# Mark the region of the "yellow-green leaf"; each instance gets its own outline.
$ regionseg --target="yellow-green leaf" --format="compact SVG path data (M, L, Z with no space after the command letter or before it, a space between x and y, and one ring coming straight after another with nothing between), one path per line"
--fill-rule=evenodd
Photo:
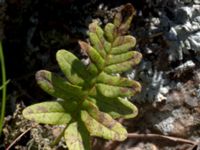
M110 51L111 45L108 41L105 40L104 36L104 32L98 25L95 21L93 24L92 22L89 26L89 32L90 30L89 34L90 40L95 49L99 51L98 52L102 55L101 56L105 58L107 52L108 53Z
M93 102L98 107L100 111L107 113L114 118L123 118L127 119L129 118L133 118L138 115L138 110L136 106L130 102L127 98L110 98L102 96L99 96L95 98L90 97L89 100Z
M78 86L70 84L71 83L67 82L68 81L55 74L49 71L43 70L41 70L36 73L36 78L37 82L41 88L49 94L55 97L58 97L67 100L74 100L79 98L83 96L82 88Z
M78 85L83 85L86 79L89 77L87 71L86 72L86 67L75 55L68 51L64 50L59 50L56 54L56 58L61 69L65 75L68 80L72 83Z
M96 136L105 138L106 139L121 141L125 140L127 137L127 132L125 128L118 122L116 120L112 119L112 117L106 113L100 112L94 105L90 103L88 107L87 105L88 110L82 110L81 113L81 117L86 127L92 136Z
M120 54L126 52L132 48L134 48L136 43L136 39L132 36L129 35L125 36L121 36L117 37L113 43L113 46L111 50L111 54Z
M103 96L112 98L117 97L129 97L134 95L139 92L140 92L141 88L139 84L134 87L126 87L114 86L106 84L102 84L100 83L96 85L97 89L97 91L101 93Z
M25 108L23 111L23 116L27 119L34 121L38 123L48 124L57 125L64 124L68 123L71 119L72 118L70 113L74 110L76 109L76 103L67 103L62 101L56 102L44 102L36 104L30 106Z
M110 23L106 24L104 31L105 31L105 35L108 41L112 43L117 35L116 34L116 28L114 24Z
M83 123L79 122L71 122L73 123L69 124L67 129L65 130L64 137L69 150L88 150L92 149L90 147L90 139L89 134L86 128L85 128Z
M108 56L108 60L107 65L116 64L124 62L133 58L135 58L135 56L137 56L139 52L135 51L130 51L120 54L114 55L110 55Z
M130 60L115 64L109 65L105 67L104 71L109 74L116 73L121 73L129 70L134 66L138 64L139 64L140 60L141 62L142 57L141 53L137 52L136 52Z
M103 67L105 62L104 60L95 48L91 47L90 45L85 42L81 41L79 41L79 44L82 49L87 53L91 61L91 62L95 64L100 71Z
M96 82L98 83L102 83L110 85L122 87L137 88L137 87L140 88L140 83L136 81L128 79L129 78L126 78L118 76L110 75L104 72L102 72L97 78Z

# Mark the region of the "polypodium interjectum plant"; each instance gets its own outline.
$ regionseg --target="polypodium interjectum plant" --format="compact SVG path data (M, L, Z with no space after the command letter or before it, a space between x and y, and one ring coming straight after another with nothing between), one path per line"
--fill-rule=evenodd
M91 23L89 26L89 38L91 44L79 40L79 44L82 50L88 55L90 62L88 65L84 65L77 57L70 52L65 50L59 50L56 55L57 60L60 67L66 78L63 78L49 71L43 70L36 72L36 78L37 82L42 89L53 96L60 99L56 101L44 102L32 105L23 110L23 116L28 119L40 123L56 125L66 125L62 133L66 142L67 146L69 150L90 150L90 136L95 136L107 139L121 141L125 140L127 137L127 131L121 124L113 119L120 118L132 118L136 116L138 112L136 106L127 100L141 90L140 84L136 81L123 77L117 75L132 68L134 66L140 62L142 56L139 52L130 50L135 46L136 41L134 37L126 34L129 28L133 17L135 13L134 7L130 4L125 4L116 15L114 19L114 23L110 23L106 24L104 30L96 23Z

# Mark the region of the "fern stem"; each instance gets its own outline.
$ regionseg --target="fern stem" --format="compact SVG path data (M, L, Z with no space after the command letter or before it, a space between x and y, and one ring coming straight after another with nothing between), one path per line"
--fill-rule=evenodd
M51 148L55 147L55 145L57 145L60 141L61 139L64 135L64 133L67 128L73 121L74 120L70 120L70 121L65 127L62 131L50 145Z
M1 109L0 124L0 137L1 135L1 134L3 126L4 119L5 115L6 99L6 86L7 88L6 79L6 74L5 67L4 56L3 51L2 44L0 41L0 59L1 63L2 79L2 100Z

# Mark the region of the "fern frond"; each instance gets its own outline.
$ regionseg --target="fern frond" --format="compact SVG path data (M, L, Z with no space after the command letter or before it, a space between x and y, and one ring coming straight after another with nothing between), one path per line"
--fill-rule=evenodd
M130 3L121 8L121 11L116 16L113 23L108 23L103 30L96 22L89 25L89 34L90 43L79 41L80 48L89 56L90 64L86 66L73 54L71 52L64 50L59 50L56 55L56 58L61 69L66 78L62 78L55 74L49 71L43 70L37 72L36 77L37 82L44 91L55 97L63 99L62 101L50 102L44 102L27 107L23 112L24 117L28 119L33 120L39 123L52 124L67 124L67 126L64 130L64 137L69 150L90 150L90 136L96 136L113 140L122 141L127 138L127 131L121 124L114 119L119 117L124 118L131 118L136 116L138 112L135 105L128 101L128 98L141 91L141 87L139 82L115 75L121 73L130 69L139 63L142 57L141 53L132 50L136 43L136 39L130 35L126 35L135 12L134 8Z

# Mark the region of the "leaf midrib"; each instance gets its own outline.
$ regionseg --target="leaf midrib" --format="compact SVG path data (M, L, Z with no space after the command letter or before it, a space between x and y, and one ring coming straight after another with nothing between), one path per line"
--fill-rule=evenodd
M106 66L109 59L109 55L111 54L112 50L113 43L116 38L114 38L112 42L109 42L111 45L109 50L108 53L107 53L103 44L102 41L101 41L99 36L97 35L99 34L96 34L99 40L103 46L104 50L106 54L106 57L103 59L107 61L104 62L104 64L102 68L94 78L92 81L95 81L91 87L92 88L88 89L88 92L86 96L85 94L85 98L78 103L78 109L80 107L81 108L85 100L87 100L90 95L89 94L96 86L96 84L98 84L96 81L99 76L103 71L104 73L104 70ZM108 42L106 39L105 40Z

